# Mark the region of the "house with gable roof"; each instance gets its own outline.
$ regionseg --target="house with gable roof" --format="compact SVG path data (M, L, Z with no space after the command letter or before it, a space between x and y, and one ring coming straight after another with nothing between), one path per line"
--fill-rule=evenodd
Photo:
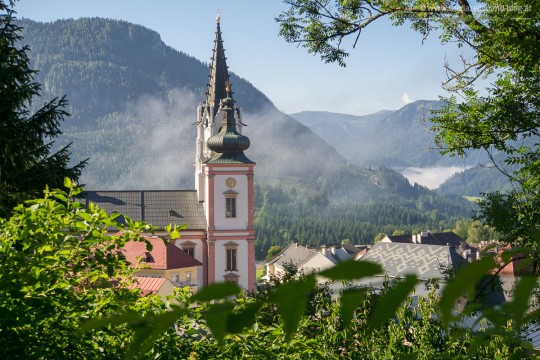
M195 190L141 190L119 191L102 190L86 191L81 202L95 204L110 213L115 212L128 216L134 220L142 220L158 227L156 235L167 236L166 225L188 225L181 233L181 238L170 243L178 249L169 246L165 247L164 260L173 257L185 258L184 253L193 259L191 282L196 281L198 287L217 282L232 282L249 291L254 291L256 287L255 267L254 192L254 163L243 153L250 147L250 140L242 134L243 123L241 117L242 113L233 96L220 26L220 16L218 16L212 57L205 99L194 111L196 132L195 151ZM158 269L149 265L145 274L159 274L171 277L174 270L168 268ZM188 274L180 272L178 283L186 283ZM141 249L132 250L128 247L126 257L133 251L140 257Z
M380 242L404 243L413 244L425 244L430 245L451 246L455 248L461 255L467 259L474 260L476 257L476 250L470 246L467 242L458 235L453 232L444 232L434 233L430 231L422 231L418 234L406 235L386 235Z
M399 279L408 274L413 274L417 276L420 281L415 289L415 295L424 296L428 294L431 289L431 281L434 279L443 283L445 282L445 269L456 270L460 268L466 261L456 250L453 246L441 245L421 244L378 242L371 247L366 253L357 260L368 261L380 264L385 274L372 277L355 282L354 285L359 285L372 286L376 288L382 288L387 276L389 279Z
M164 301L168 296L173 294L175 286L169 279L165 278L143 277L138 277L138 276L134 278L134 282L131 288L137 288L140 290L141 296L156 295L160 296Z
M272 277L280 277L285 274L287 265L294 265L300 273L307 274L322 271L335 265L340 262L346 261L352 258L359 250L353 246L347 249L343 247L339 248L335 246L327 247L323 245L317 250L308 248L293 242L266 263L266 274L263 280L268 280Z
M406 243L413 244L422 244L448 246L452 246L456 249L469 246L463 238L453 232L446 232L434 233L430 231L423 231L419 234L405 235L386 235L380 242Z
M124 247L120 250L130 264L132 268L136 269L136 275L140 278L157 278L168 279L176 287L182 287L189 286L193 291L197 291L198 281L198 269L202 267L202 263L178 247L173 243L165 243L162 239L155 237L147 237L146 239L152 245L152 249L148 250L145 242L133 241L127 242Z

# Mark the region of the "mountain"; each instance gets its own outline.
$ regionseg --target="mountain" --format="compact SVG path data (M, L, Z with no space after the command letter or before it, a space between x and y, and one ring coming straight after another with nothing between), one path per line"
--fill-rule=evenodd
M491 165L488 154L484 150L469 151L465 158L444 156L435 148L432 136L428 130L431 126L431 110L438 109L444 104L439 101L421 100L408 104L396 111L382 111L369 115L361 116L315 111L307 111L289 115L305 125L335 148L347 161L362 166L369 165L393 167L403 173L418 172L425 173L424 177L429 180L445 179L456 167L464 169L446 179L439 188L443 193L458 195L478 196L482 193L494 191L504 191L510 188L509 180ZM493 155L499 165L505 168L503 164L505 154L494 151ZM533 142L533 139L524 139L524 143Z
M32 66L40 71L35 78L42 86L42 99L36 99L36 103L66 93L69 100L72 117L63 123L64 143L72 142L73 159L91 158L81 179L88 190L157 189L194 188L195 126L197 104L203 99L209 72L208 65L163 43L157 33L141 26L115 20L93 18L42 23L22 19L24 41L31 49ZM278 111L267 97L246 80L231 73L232 89L243 110L243 134L249 136L252 146L245 152L248 157L257 162L255 195L257 234L256 249L258 258L264 258L268 247L293 240L312 245L339 241L346 238L357 243L369 243L379 231L391 233L395 230L432 229L453 227L455 220L471 214L472 205L460 197L452 194L444 195L410 183L396 171L380 166L362 168L352 164L334 148L341 144L335 141L352 132L359 132L363 142L377 145L369 137L381 138L395 124L379 125L394 116L411 119L400 112L382 112L359 119L349 116L331 143L297 120ZM379 153L391 156L398 150L378 145ZM318 123L322 130L329 115L325 114ZM399 134L391 134L395 142L392 146L398 146ZM213 37L209 32L208 40L210 56ZM349 141L350 152L355 150L355 142ZM404 165L406 159L400 158L396 162Z
M124 21L96 18L62 20L46 24L22 19L24 43L29 45L33 68L40 69L35 79L42 84L42 98L47 99L63 94L68 95L72 117L62 125L66 142L73 142L73 159L91 158L81 178L88 188L117 189L151 188L155 189L193 187L192 165L195 155L195 127L197 103L203 99L209 72L208 65L186 54L173 49L162 42L157 32ZM260 178L277 178L331 172L346 163L343 157L305 126L277 110L268 98L247 81L232 73L231 78L235 97L243 108L244 132L255 146L246 153L260 164L257 169ZM208 32L209 56L212 50L212 34Z
M472 153L465 159L442 156L435 147L432 137L428 130L430 126L431 110L438 109L443 105L441 101L418 100L395 111L381 111L370 115L360 116L322 112L300 112L289 115L307 126L331 145L350 162L360 165L383 165L389 167L418 167L441 166L470 166L486 161L486 157L480 152Z

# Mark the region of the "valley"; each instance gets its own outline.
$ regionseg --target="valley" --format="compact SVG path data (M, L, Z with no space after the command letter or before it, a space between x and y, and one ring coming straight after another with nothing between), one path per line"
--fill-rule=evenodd
M462 197L479 193L457 193L441 185L446 191L430 190L441 183L425 183L406 172L409 181L399 171L421 168L420 175L444 174L445 179L456 169L469 168L486 160L483 154L475 153L464 159L445 158L433 149L428 130L430 111L441 105L435 101L418 101L393 111L385 110L363 117L321 112L308 112L286 115L277 110L269 99L241 76L231 73L235 96L243 110L243 132L252 141L247 156L256 162L255 219L257 229L256 252L258 260L264 258L269 247L295 241L312 246L349 239L352 243L371 243L378 233L399 230L409 232L425 229L452 229L458 219L471 218L475 205ZM73 115L61 126L65 136L56 146L72 143L72 160L90 158L81 178L87 189L119 190L178 189L194 187L193 173L196 109L204 94L208 66L187 54L174 50L162 42L158 34L141 26L122 21L94 18L40 23L24 19L24 39L31 49L32 66L40 70L35 79L43 85L43 99L66 94L70 102L69 112Z

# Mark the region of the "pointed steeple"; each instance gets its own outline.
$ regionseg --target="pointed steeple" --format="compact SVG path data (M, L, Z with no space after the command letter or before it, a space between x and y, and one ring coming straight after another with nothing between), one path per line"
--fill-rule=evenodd
M216 38L215 36L213 53L211 61L209 80L205 103L212 111L213 116L216 116L219 106L220 100L226 98L225 83L229 78L228 67L226 63L225 51L223 45L222 37L220 27L220 17L218 12L218 16L216 17L217 23Z
M209 138L207 142L208 148L214 152L212 158L205 163L209 164L224 163L231 163L254 164L254 162L248 159L245 155L243 151L248 149L250 145L249 138L238 133L236 129L236 122L234 116L234 105L235 101L232 97L231 85L228 79L225 84L225 97L222 101L223 122L219 133Z

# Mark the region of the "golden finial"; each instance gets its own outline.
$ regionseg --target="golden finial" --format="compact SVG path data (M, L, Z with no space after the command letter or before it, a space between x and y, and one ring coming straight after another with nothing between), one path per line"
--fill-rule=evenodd
M231 85L229 80L226 80L225 85L226 92L229 93L231 90Z
M216 20L218 24L220 23L221 11L218 9L216 12Z

